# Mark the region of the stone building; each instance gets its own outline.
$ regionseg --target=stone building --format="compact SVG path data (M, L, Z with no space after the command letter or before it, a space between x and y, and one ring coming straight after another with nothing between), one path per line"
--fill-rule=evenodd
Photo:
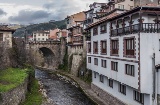
M7 47L11 48L12 46L12 35L15 30L8 28L7 25L4 25L0 26L0 42L2 44L0 45L5 44L5 47Z

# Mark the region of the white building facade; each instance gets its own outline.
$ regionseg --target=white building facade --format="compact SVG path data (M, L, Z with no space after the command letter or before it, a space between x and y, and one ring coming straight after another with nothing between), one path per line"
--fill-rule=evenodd
M38 32L33 32L33 40L36 41L47 41L45 40L49 39L49 33L51 32L47 31L36 31Z
M108 103L112 105L126 105L124 104L131 105L159 105L160 83L159 84L160 79L159 67L160 61L160 23L159 16L160 12L158 12L160 9L159 7L137 7L132 10L110 18L102 20L90 25L87 30L90 30L91 34L91 39L87 46L87 68L92 70L92 89L104 100Z

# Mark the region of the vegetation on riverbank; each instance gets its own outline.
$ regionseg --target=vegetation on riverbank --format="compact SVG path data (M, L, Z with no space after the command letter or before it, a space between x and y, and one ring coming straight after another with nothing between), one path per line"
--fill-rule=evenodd
M27 71L27 69L13 68L9 68L5 70L2 70L0 73L0 92L5 92L10 90L14 88L23 83L27 76L28 76Z
M26 95L26 99L25 102L21 103L21 105L41 105L42 103L43 97L41 93L39 91L40 87L38 83L38 80L35 79L35 72L32 66L28 65L25 66L30 70L28 70L29 78L28 91Z
M26 95L26 99L25 102L24 102L20 105L41 105L42 103L43 98L41 93L39 91L39 85L37 80L35 79L33 79L30 84L31 85L30 90Z

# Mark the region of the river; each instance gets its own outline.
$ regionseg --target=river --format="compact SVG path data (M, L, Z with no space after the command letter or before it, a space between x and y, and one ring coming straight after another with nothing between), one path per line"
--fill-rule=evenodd
M47 90L47 94L48 98L49 98L53 101L55 105L95 105L81 90L81 89L76 86L74 82L71 82L58 75L51 73L53 74L48 73L47 71L37 70L35 72L35 77L44 85L43 88Z

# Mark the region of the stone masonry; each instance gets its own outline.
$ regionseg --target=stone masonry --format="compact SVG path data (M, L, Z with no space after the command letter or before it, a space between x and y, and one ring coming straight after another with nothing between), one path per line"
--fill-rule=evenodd
M28 78L25 78L27 79L23 82L25 83L23 83L17 87L9 91L4 93L0 93L0 105L18 105L25 100L25 96L27 92Z
M103 100L107 103L109 103L106 105L126 105L126 104L119 100L115 97L114 97L105 91L96 86L97 85L91 84L91 87L94 92Z

